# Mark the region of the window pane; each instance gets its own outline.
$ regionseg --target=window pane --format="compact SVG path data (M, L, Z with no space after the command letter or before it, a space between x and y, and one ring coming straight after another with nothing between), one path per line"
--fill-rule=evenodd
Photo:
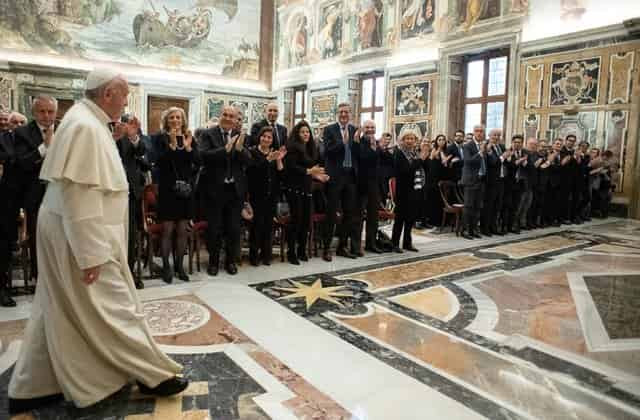
M295 125L303 119L299 118L295 118L294 121L294 125Z
M482 104L467 104L465 107L465 133L469 133L473 132L473 127L478 124L481 124Z
M482 96L483 90L484 66L484 60L480 60L476 61L468 62L467 69L466 92L466 98L473 98Z
M365 122L364 121L371 119L371 113L369 112L365 112L367 113L361 113L360 116L359 124L361 125Z
M499 129L503 129L504 113L504 102L492 102L487 104L487 119L486 130L487 134L493 129L497 128Z
M385 94L385 82L384 77L381 76L376 78L376 83L375 106L379 107L383 107L384 106Z
M373 79L364 79L362 82L362 94L361 96L362 100L361 105L364 109L372 106L373 83Z
M303 99L303 95L304 91L299 90L295 92L295 114L300 114L304 111L302 109Z
M489 61L489 77L488 94L489 96L496 95L501 95L505 94L507 70L507 56L494 58Z
M379 139L384 131L384 127L383 112L376 112L374 116L374 120L376 125L376 139Z

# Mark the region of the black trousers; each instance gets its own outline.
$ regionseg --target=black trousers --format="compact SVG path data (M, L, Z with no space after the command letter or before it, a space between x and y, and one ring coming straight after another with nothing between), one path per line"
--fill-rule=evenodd
M474 232L478 224L483 205L484 189L484 182L480 181L473 184L464 186L464 198L463 219L464 225L468 232Z
M546 224L550 222L548 215L546 212L547 190L546 186L541 188L540 186L534 190L533 202L531 207L529 220L531 224Z
M5 191L3 190L3 196L0 202L0 291L7 289L8 290L10 286L9 281L10 275L9 271L11 267L12 247L15 240L17 229L17 216L15 213L15 205L9 194L4 195Z
M573 220L579 215L578 211L580 203L580 187L574 178L572 180L573 175L568 179L563 179L561 185L562 194L561 198L562 208L562 213L561 215L563 220Z
M343 228L338 231L340 241L339 246L346 246L347 240L350 237L352 249L357 244L358 239L359 229L357 213L357 188L354 172L345 170L337 179L330 181L327 187L327 208L324 238L324 246L325 250L329 249L333 238L335 229L338 209L342 209L342 224Z
M129 198L128 230L128 264L133 274L135 264L137 257L137 240L142 226L141 203L141 199L136 199L134 195L130 193Z
M425 190L425 196L426 218L429 223L434 226L440 226L443 220L442 220L444 204L438 186L430 187Z
M291 255L299 253L298 251L306 252L306 248L311 221L311 211L312 197L308 194L300 191L286 190L286 197L289 205L290 215L290 221L287 228L287 241L288 251Z
M250 200L254 215L249 232L249 236L250 258L258 258L258 253L260 253L260 258L264 260L271 260L272 256L272 247L273 221L276 209L276 202L274 197L262 197L258 200L254 199Z
M394 222L392 230L392 245L398 247L400 243L400 238L403 233L403 247L408 247L412 245L412 229L418 215L417 203L422 190L421 190L410 193L409 197L402 197L398 196L396 199L395 214Z
M494 180L485 186L484 205L482 210L481 223L481 228L483 232L497 232L499 220L501 215L501 210L503 206L504 192L504 178L499 178Z
M551 186L548 191L548 199L545 204L545 212L550 222L553 223L562 221L565 217L564 196L565 193L559 184L558 186Z
M359 196L358 233L353 247L357 250L361 248L361 241L364 222L366 222L365 247L373 247L376 243L376 236L379 222L378 217L378 212L380 205L379 192L376 185L369 185L365 191L361 191Z
M208 228L207 245L210 257L210 264L218 264L223 235L225 242L225 249L227 258L226 263L228 264L234 262L239 258L238 251L240 243L240 234L241 212L243 201L237 194L235 188L235 184L225 184L222 193L213 198L209 197L206 210L207 216Z

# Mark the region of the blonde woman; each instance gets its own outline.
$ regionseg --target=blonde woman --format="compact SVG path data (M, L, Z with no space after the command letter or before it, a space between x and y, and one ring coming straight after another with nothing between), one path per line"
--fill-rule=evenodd
M161 251L163 264L162 279L167 283L171 283L175 272L179 279L189 282L189 278L184 270L183 261L187 246L187 227L190 220L193 216L193 191L192 180L199 161L199 155L191 132L187 127L186 115L183 109L176 107L170 107L162 113L162 131L152 137L152 144L156 150L158 174L158 217L163 225L163 231L161 243ZM174 270L169 263L169 256L173 248L174 234L175 236L175 249Z
M403 252L399 245L401 236L404 229L403 249L414 252L419 251L413 246L411 231L419 212L419 205L422 199L425 183L425 161L427 157L427 147L422 147L420 151L416 152L416 144L422 136L420 128L416 125L411 123L403 126L398 139L398 146L394 153L394 172L396 181L395 214L392 236L393 251L399 253Z

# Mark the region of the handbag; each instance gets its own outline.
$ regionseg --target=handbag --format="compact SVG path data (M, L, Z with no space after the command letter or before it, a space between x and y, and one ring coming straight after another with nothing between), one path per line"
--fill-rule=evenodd
M176 178L173 188L173 190L177 197L183 199L188 199L192 196L193 189L192 185L188 182L180 179L173 161L170 162L173 168Z

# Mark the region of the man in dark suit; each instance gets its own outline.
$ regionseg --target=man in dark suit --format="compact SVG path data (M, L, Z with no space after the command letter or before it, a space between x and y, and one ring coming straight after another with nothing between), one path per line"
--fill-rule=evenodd
M484 184L487 173L485 129L481 124L474 127L474 139L466 143L463 151L464 157L461 182L464 187L464 200L463 219L465 230L462 235L466 239L480 238L476 231L480 213L482 208L484 193Z
M582 223L577 210L579 204L581 199L580 196L581 190L578 181L580 178L580 159L578 151L575 149L576 137L574 134L568 134L565 139L563 148L560 155L561 159L562 173L562 178L561 185L562 193L563 223L567 224L571 223L578 224Z
M361 239L364 219L363 214L366 214L366 225L365 250L376 253L383 253L376 245L376 236L378 228L378 212L380 208L380 174L381 162L383 158L382 153L375 138L376 126L373 120L368 120L363 123L362 127L363 135L360 141L358 184L358 214L359 218L358 233L356 237L356 244L354 247L356 251L361 250ZM393 163L392 158L390 158L391 165Z
M498 129L494 129L490 131L486 157L487 167L487 176L486 180L484 206L482 211L481 230L482 234L486 236L502 234L498 227L499 218L503 204L504 192L504 181L506 174L506 169L503 163L506 156L506 148L501 142L502 134L502 130Z
M527 147L514 152L515 163L517 168L516 177L516 182L518 183L519 195L519 200L513 222L513 231L520 234L520 229L528 229L527 216L533 200L533 191L535 187L536 175L536 162L538 158L537 151L538 145L537 140L532 138L527 141Z
M46 95L41 95L34 98L32 110L34 120L25 126L17 128L14 132L14 141L16 161L16 179L19 183L18 190L20 194L18 204L22 206L25 210L30 252L31 272L31 278L37 278L36 233L37 217L39 208L45 192L45 185L39 178L40 171L46 152L52 141L54 132L54 125L57 113L57 99Z
M141 169L141 160L146 152L140 129L140 122L136 117L130 114L124 114L121 118L122 127L118 132L114 133L118 151L123 164L129 185L129 212L128 263L133 274L136 260L136 238L142 225L141 204L144 181ZM141 289L145 286L140 279L134 276L136 288Z
M463 148L465 136L464 130L456 130L454 137L454 142L448 146L447 145L446 153L448 156L452 156L451 161L451 167L452 171L453 181L457 182L461 179L463 166L464 156L464 152Z
M287 130L285 126L277 123L277 119L279 114L278 104L274 103L270 103L266 106L265 113L265 118L258 122L254 123L251 129L250 142L250 146L257 146L259 143L258 135L261 129L267 126L271 126L273 131L273 138L272 149L277 150L282 146L287 145Z
M357 201L357 180L359 160L359 134L354 126L350 124L351 114L351 106L347 103L340 103L338 107L338 122L325 127L323 134L325 149L325 169L330 178L327 187L327 211L324 236L324 247L323 258L326 262L332 260L330 249L331 242L333 238L338 208L342 210L342 228L339 234L339 242L336 254L347 258L357 258L362 252L354 248L358 244ZM351 251L347 249L347 237L351 237Z
M389 181L394 176L393 157L393 147L391 146L392 134L388 132L383 132L379 141L378 146L382 159L380 163L379 185L381 202L384 204L390 196L389 191Z
M237 119L237 109L231 106L225 106L221 111L219 125L211 128L203 132L199 146L204 169L200 179L202 191L205 196L208 231L207 244L209 252L209 266L207 271L209 275L215 276L218 272L220 250L224 230L225 247L226 251L225 270L233 276L237 273L236 261L240 242L241 210L247 191L246 168L250 160L250 153L244 144L245 136L234 129Z
M7 307L16 307L16 302L10 297L10 277L9 273L12 254L12 245L15 240L17 228L16 223L16 214L14 206L14 200L17 193L13 176L13 170L15 162L15 157L12 133L8 131L0 132L0 197L3 197L0 201L0 306Z

